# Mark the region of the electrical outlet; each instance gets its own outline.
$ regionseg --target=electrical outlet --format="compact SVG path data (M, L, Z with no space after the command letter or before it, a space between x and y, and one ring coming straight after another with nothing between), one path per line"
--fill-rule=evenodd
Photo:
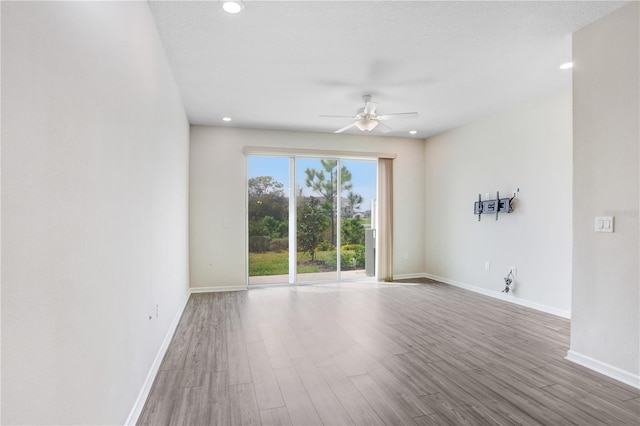
M513 275L511 276L517 276L517 267L512 266L512 267L509 268L509 272Z
M489 261L488 261L486 262L485 263L485 270L489 271L491 269L491 265Z

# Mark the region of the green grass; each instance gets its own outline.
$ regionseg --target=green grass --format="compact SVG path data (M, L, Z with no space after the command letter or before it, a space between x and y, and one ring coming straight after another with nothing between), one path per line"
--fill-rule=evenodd
M249 276L283 275L288 273L288 252L282 252L278 253L274 252L266 252L264 253L249 253Z
M288 251L278 253L274 252L256 253L249 253L249 276L288 275ZM297 271L299 274L308 273L322 272L319 265L301 265L300 262L309 261L311 256L298 252L297 257L298 262ZM323 261L332 266L335 271L336 257L336 251L320 251L316 253L316 260Z

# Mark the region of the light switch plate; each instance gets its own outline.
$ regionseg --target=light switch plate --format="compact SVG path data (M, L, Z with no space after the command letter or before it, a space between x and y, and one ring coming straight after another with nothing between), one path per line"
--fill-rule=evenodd
M602 233L613 233L614 225L614 216L600 216L595 218L595 232Z

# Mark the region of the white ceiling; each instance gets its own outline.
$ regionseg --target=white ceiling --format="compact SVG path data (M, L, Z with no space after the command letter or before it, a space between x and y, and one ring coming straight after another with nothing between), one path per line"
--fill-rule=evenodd
M222 11L219 1L206 2L184 1L151 1L150 6L191 123L222 126L331 132L350 123L348 119L317 117L322 114L352 115L362 104L361 95L372 94L381 114L418 111L420 118L386 121L394 130L389 136L408 136L408 130L418 130L416 137L425 138L507 107L571 85L571 71L560 71L559 65L571 60L571 34L628 2L598 1L509 2L353 1L248 1L242 14L230 15ZM233 117L231 124L221 121L224 116Z

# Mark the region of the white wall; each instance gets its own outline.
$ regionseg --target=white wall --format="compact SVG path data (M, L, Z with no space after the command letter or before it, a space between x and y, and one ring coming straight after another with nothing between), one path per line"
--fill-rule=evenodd
M2 424L124 424L172 321L188 293L188 122L146 2L2 2ZM160 317L149 320L158 303Z
M394 164L394 275L422 273L424 267L424 245L421 237L424 233L424 190L423 171L424 145L422 140L403 138L385 138L372 136L342 135L198 126L191 127L190 172L190 277L192 287L236 286L246 286L246 158L241 151L244 146L279 147L285 148L396 153L397 157ZM230 220L230 228L223 228L223 220Z
M575 33L573 38L574 76L574 154L573 303L570 359L598 368L640 386L640 339L639 208L640 72L639 47L639 7L637 1L623 8ZM615 215L614 234L594 233L594 216Z
M427 140L425 150L426 197L425 252L425 265L427 274L498 297L505 286L503 279L512 265L518 268L511 300L569 317L571 298L571 225L572 203L571 199L572 111L571 90L568 90L513 108ZM520 188L519 198L514 201L514 213L500 215L498 222L493 215L483 215L480 223L473 213L473 204L480 194L490 193L492 199L499 190L501 197L510 196L516 188ZM485 270L485 262L490 262L490 271Z

